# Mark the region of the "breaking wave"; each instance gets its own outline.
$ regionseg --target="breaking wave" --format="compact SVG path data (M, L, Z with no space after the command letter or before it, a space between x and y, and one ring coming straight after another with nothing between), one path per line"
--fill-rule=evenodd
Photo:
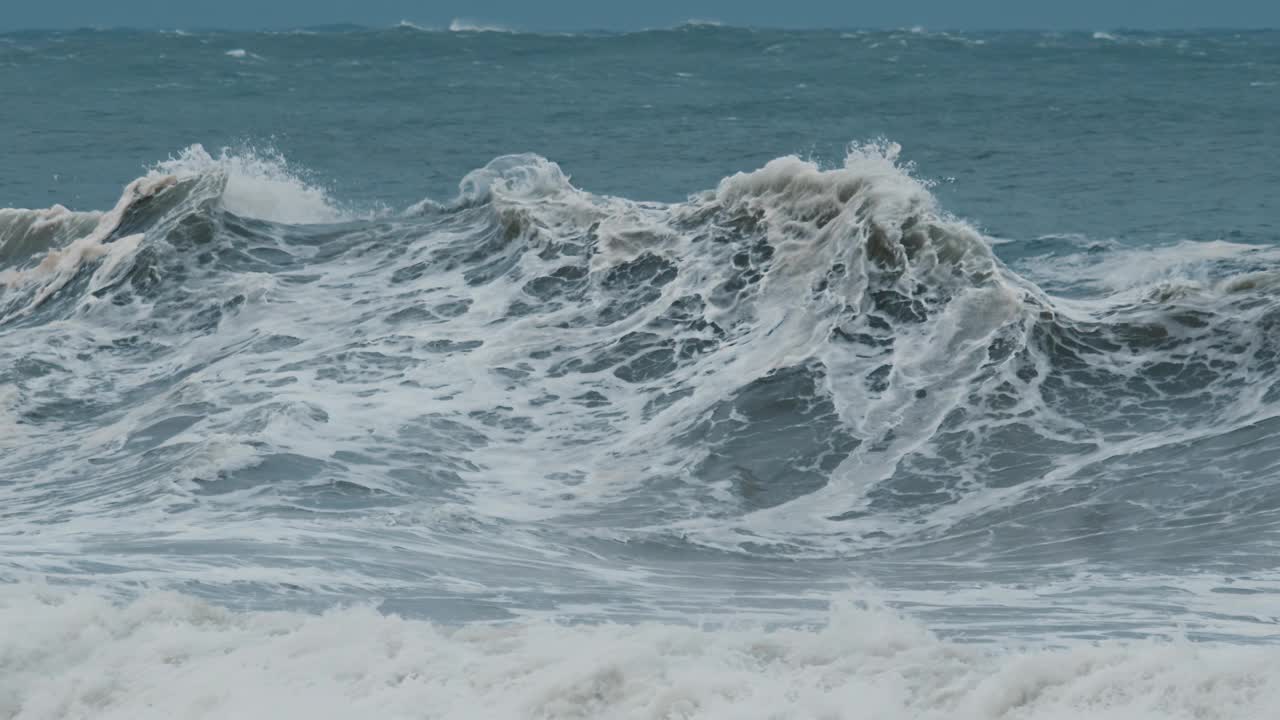
M349 213L272 154L210 154L195 146L133 183L108 213L9 210L0 213L0 333L3 337L0 487L12 541L3 563L16 576L79 577L180 588L235 587L258 599L282 587L379 595L415 587L428 563L439 603L491 618L529 610L527 597L577 586L583 594L550 603L592 616L660 617L671 602L714 603L734 595L741 562L801 562L818 579L848 559L1015 581L1033 569L1057 578L1084 557L1114 571L1246 577L1262 585L1274 570L1280 488L1274 481L1280 307L1274 250L1226 243L1127 251L1021 241L1006 263L983 233L941 209L928 187L884 144L855 147L837 168L785 156L673 205L596 195L575 187L555 163L535 155L505 156L466 176L455 199L423 202L398 214ZM803 590L761 579L758 592L806 602L832 589L824 579ZM703 557L705 569L672 571L671 557ZM627 586L636 606L605 589Z

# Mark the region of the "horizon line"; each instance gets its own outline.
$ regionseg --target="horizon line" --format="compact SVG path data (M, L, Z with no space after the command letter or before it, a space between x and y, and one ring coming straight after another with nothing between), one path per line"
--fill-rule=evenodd
M354 32L361 31L372 32L403 29L429 33L471 33L549 35L611 34L618 35L673 31L687 29L810 32L904 32L918 34L946 34L1083 33L1113 32L1128 33L1183 33L1228 32L1261 33L1278 31L1280 27L1270 26L1249 27L1225 25L1145 27L1117 26L1053 28L1049 27L970 28L964 29L944 27L930 28L920 24L909 26L836 26L736 25L708 20L689 20L668 26L627 29L611 28L547 29L529 29L497 23L456 18L444 26L421 25L406 19L390 25L375 25L351 22L334 22L284 26L201 26L179 27L130 25L126 24L104 26L82 25L54 27L42 26L0 29L0 36L31 33L119 32L162 33L215 33Z

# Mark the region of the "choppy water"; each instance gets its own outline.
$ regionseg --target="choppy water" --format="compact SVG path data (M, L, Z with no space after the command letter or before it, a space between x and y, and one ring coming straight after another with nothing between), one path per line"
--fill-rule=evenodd
M7 141L0 202L0 216L0 717L1182 717L1261 718L1280 704L1275 638L1280 611L1280 238L1274 192L1280 179L1280 35L793 33L693 26L631 35L548 36L403 28L282 34L80 32L0 35L0 129Z

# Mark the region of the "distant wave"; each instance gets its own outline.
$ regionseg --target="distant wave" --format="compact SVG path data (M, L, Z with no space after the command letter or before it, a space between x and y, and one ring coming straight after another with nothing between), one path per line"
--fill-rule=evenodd
M225 52L224 55L239 60L263 61L263 57L259 55L242 48L235 48Z
M515 31L507 27L494 24L488 24L472 20L460 18L452 20L448 29L453 32L490 33L514 33Z
M443 32L459 33L487 33L510 34L522 34L509 27L462 18L454 18ZM440 28L420 25L409 20L401 20L395 27L400 29L431 33L442 32Z
M420 25L408 20L402 19L396 26L396 28L408 30L412 30L424 32L434 32L438 29Z

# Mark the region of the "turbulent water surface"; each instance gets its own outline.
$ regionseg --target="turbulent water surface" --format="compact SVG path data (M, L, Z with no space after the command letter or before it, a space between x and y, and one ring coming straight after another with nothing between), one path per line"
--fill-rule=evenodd
M83 32L0 35L0 132L0 426L0 718L491 717L1264 718L1280 706L1280 208L1280 34L999 34L784 32L696 26L641 33L562 36L485 32L459 24L450 31L341 29L279 34Z

